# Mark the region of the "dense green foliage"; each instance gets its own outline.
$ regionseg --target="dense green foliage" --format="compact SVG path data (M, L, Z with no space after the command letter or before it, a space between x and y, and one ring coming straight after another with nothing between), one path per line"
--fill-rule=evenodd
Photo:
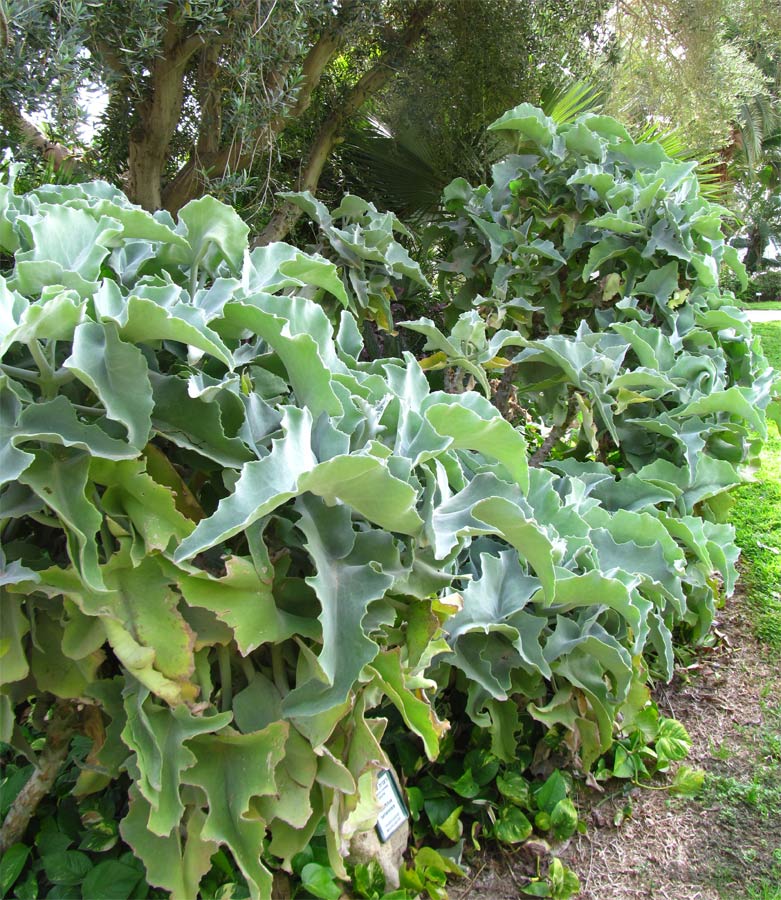
M781 270L772 270L757 274L750 278L747 286L742 296L745 301L751 303L757 302L762 303L776 303L781 302Z
M659 716L647 686L648 674L672 676L675 637L704 638L718 602L733 591L736 554L731 527L720 523L727 493L757 449L752 430L763 434L774 381L743 313L717 290L719 264L740 265L723 243L718 209L699 197L691 166L673 163L656 144L634 144L615 120L591 116L558 128L537 109L521 105L494 125L517 133L520 153L497 165L491 188L453 182L445 196L453 217L432 238L448 256L439 266L439 288L454 305L449 336L428 319L404 323L426 337L433 355L367 359L356 317L390 324L384 298L404 279L427 282L395 238L399 224L353 197L332 213L305 196L296 200L316 217L339 264L279 242L248 251L248 228L233 210L208 196L186 205L178 216L145 212L103 182L14 193L12 184L0 187L0 248L3 252L0 411L4 433L1 500L3 642L0 738L27 752L20 716L86 705L92 742L73 792L83 798L129 779L131 801L118 830L145 865L148 882L179 897L195 897L219 850L239 868L253 897L268 897L274 868L315 872L299 865L315 832L323 828L330 872L344 879L351 837L375 825L375 776L394 761L416 785L413 813L442 837L457 840L464 816L486 812L479 825L501 840L522 842L535 826L556 839L577 827L563 777L532 790L525 775L528 764L635 780L680 758L687 743L681 728ZM466 726L471 754L447 766L455 735ZM424 858L405 876L411 889L435 870ZM575 883L557 864L550 874L563 898ZM505 389L514 397L504 418L489 398ZM442 368L451 392L437 389Z
M772 263L771 244L781 245L781 205L778 198L781 181L781 6L777 0L700 0L694 9L688 0L660 0L652 5L640 0L619 0L609 21L615 41L604 83L608 112L618 113L627 124L677 130L688 147L695 147L701 157L709 153L716 162L726 197L740 220L734 244L747 249L744 262L750 274Z

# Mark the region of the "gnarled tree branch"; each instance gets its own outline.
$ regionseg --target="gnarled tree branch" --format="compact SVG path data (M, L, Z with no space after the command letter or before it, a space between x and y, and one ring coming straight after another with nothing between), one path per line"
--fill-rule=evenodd
M566 433L573 421L577 410L577 399L575 393L571 393L564 419L560 425L554 425L546 437L543 443L534 453L529 460L529 465L533 467L538 467L547 460L553 448L558 440Z
M295 102L283 115L278 116L251 140L233 140L228 147L214 146L215 140L219 144L220 132L214 130L210 106L203 105L199 139L188 160L163 190L162 205L174 215L190 200L201 196L205 187L203 172L211 178L223 177L227 172L249 167L257 147L265 143L283 130L287 122L302 115L309 107L313 95L329 62L344 44L348 27L356 5L356 0L347 0L341 7L339 13L310 49L302 65L302 83ZM284 80L287 72L274 72L277 81ZM212 104L219 103L219 98L213 95Z
M433 2L425 0L412 8L406 27L373 67L367 71L349 91L340 106L329 115L323 123L310 149L307 160L298 178L297 190L315 192L324 167L329 155L341 138L347 121L356 113L369 97L377 93L392 77L401 62L420 38L427 18L433 10ZM286 202L273 216L264 230L255 242L255 246L262 245L281 240L286 236L302 213L301 209Z
M50 792L59 773L67 757L71 738L75 732L78 721L78 714L73 705L64 701L58 701L54 707L51 720L48 724L46 740L34 771L13 802L0 829L0 855L5 853L8 848L21 840L27 827L41 800Z
M51 163L54 171L70 171L75 165L78 158L71 150L59 143L50 141L44 133L33 123L24 116L20 111L10 104L5 104L2 109L2 117L7 128L16 133L29 145L39 151L45 161Z
M169 16L161 53L152 63L148 95L138 106L139 121L130 134L128 192L132 199L148 210L160 209L162 203L161 184L163 171L169 148L181 115L184 91L184 74L190 59L205 42L201 35L185 36L176 20L174 5L169 6Z

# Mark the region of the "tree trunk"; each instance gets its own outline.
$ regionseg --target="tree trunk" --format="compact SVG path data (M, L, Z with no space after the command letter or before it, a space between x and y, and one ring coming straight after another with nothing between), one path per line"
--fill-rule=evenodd
M750 275L755 273L761 268L761 264L765 247L765 241L761 229L758 225L754 225L749 229L747 237L747 252L743 261L747 271Z
M325 164L332 150L342 138L344 128L349 118L355 114L369 97L377 93L393 77L396 69L422 35L426 20L433 8L433 3L428 0L424 0L413 7L406 27L391 47L370 70L365 73L347 94L343 102L323 123L311 147L305 164L299 176L297 190L315 193ZM254 247L285 239L303 211L289 203L284 203L274 214L264 230L254 242Z
M295 104L283 115L279 116L250 141L243 141L235 136L229 147L219 147L221 133L213 111L222 101L216 91L207 92L209 103L202 105L202 115L198 141L187 161L162 192L162 205L174 215L189 201L203 195L207 183L204 174L209 178L222 178L229 172L250 167L258 147L268 142L283 130L289 121L302 115L309 107L312 97L329 62L344 44L348 26L356 6L356 0L345 0L333 24L323 32L309 51L302 65L302 82ZM287 76L286 70L270 74L277 84ZM213 61L216 66L216 56Z
M185 69L192 55L204 46L204 40L198 35L185 38L174 20L174 4L169 9L169 19L160 54L152 64L148 95L138 106L139 121L131 131L129 143L129 164L128 193L131 199L149 211L153 211L162 207L162 175L171 142L180 118L183 99Z

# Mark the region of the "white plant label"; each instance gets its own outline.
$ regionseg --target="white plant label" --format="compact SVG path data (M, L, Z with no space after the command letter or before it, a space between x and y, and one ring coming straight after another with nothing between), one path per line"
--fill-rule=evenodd
M382 842L386 842L397 829L406 821L408 814L392 775L387 770L380 773L377 780L377 798L381 808L376 825L376 829Z

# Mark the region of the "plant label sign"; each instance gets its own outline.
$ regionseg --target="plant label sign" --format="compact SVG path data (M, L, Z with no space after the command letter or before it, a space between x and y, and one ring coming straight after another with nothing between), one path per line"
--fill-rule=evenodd
M376 826L379 837L382 842L386 842L392 835L407 819L408 813L394 779L388 770L384 770L379 775L377 781L377 799L381 806Z

